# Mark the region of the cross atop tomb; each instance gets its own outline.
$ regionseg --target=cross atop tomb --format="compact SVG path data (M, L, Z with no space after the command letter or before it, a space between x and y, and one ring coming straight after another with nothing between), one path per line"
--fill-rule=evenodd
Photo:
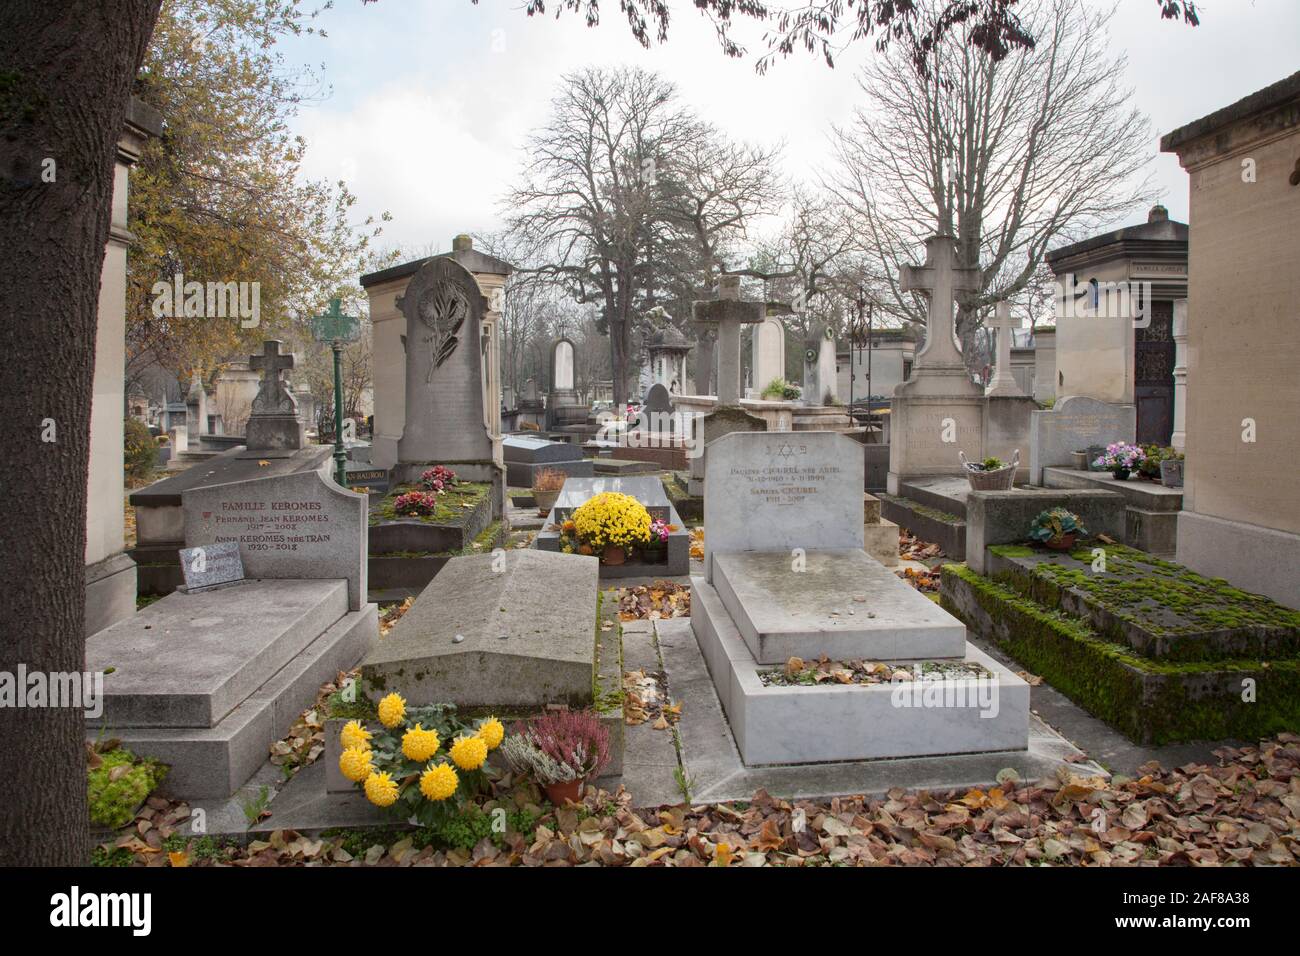
M294 367L295 362L293 354L280 355L281 342L277 340L265 340L263 354L250 356L249 365L251 369L262 371L263 375L257 394L252 403L252 415L296 414L296 403L285 387L280 374Z
M995 370L986 390L986 395L995 396L1012 396L1019 397L1024 395L1011 372L1011 353L1013 331L1021 326L1021 321L1011 316L1009 303L1004 300L998 303L995 308L995 318L986 323L986 327L997 332Z
M740 277L736 275L722 275L719 280L717 298L709 301L696 301L693 306L693 321L698 324L716 327L718 348L718 405L738 405L741 395L741 325L760 323L766 318L766 302L742 300L740 296Z
M902 291L918 291L929 294L925 344L915 357L915 368L926 366L962 366L961 350L955 335L954 300L955 293L979 291L980 285L980 269L958 266L955 243L951 235L939 234L926 239L926 260L923 266L903 266L900 277Z

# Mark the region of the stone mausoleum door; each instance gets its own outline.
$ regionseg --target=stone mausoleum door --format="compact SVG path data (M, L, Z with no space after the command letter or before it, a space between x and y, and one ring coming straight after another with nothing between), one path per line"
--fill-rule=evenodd
M1151 308L1151 320L1149 326L1135 328L1135 369L1136 439L1139 444L1169 445L1173 429L1173 417L1175 346L1172 330L1173 301L1153 301Z

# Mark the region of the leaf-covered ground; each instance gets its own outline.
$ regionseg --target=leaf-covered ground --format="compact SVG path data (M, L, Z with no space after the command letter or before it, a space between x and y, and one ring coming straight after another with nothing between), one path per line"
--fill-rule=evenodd
M1116 777L1110 782L1063 772L1062 779L1027 785L1008 778L999 788L943 793L892 791L883 799L844 798L827 801L784 801L759 791L750 803L633 810L631 794L590 791L581 805L557 810L537 803L536 790L524 784L497 796L527 826L453 848L436 845L418 831L373 835L358 830L326 838L310 838L291 831L277 831L268 839L237 848L175 835L186 809L151 798L141 818L116 843L99 848L99 862L143 866L189 865L562 866L808 866L845 865L1006 866L1011 865L1178 866L1295 865L1300 858L1300 735L1283 734L1246 748L1217 750L1218 766L1193 764L1169 770L1146 764L1139 778Z

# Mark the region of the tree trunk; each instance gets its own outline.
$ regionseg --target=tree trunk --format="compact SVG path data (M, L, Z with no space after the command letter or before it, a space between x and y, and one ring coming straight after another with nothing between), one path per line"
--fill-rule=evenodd
M716 331L699 327L695 357L696 362L694 377L695 393L701 395L714 394L711 390L716 338Z
M0 93L0 295L6 314L0 326L0 449L0 489L23 498L22 506L6 509L6 547L0 549L0 577L7 591L0 605L0 672L74 673L84 671L84 574L89 433L100 274L110 227L116 144L122 131L132 82L158 15L161 0L101 0L72 4L8 0L0 6L0 76L9 84ZM84 712L70 707L5 708L0 715L0 865L84 865L89 853Z

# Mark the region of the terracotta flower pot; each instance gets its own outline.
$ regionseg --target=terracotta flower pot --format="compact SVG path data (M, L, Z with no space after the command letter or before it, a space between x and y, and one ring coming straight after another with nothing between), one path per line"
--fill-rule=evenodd
M609 545L604 549L602 560L606 565L621 565L625 563L626 559L626 552L621 546Z
M557 807L564 807L568 801L576 803L580 801L585 785L585 779L580 778L572 781L544 785L543 789L551 803Z
M1043 542L1047 548L1060 551L1064 551L1072 549L1077 539L1077 533L1068 533L1056 538L1049 539Z

